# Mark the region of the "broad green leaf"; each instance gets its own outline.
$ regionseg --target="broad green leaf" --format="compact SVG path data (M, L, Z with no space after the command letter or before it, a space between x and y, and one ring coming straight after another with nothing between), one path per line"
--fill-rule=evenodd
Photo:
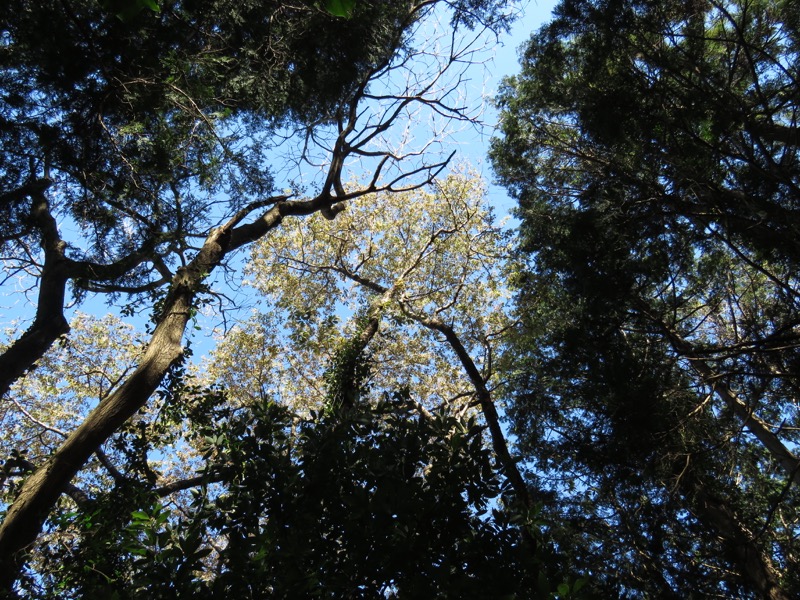
M332 15L349 19L353 15L355 4L355 0L327 0L325 3L325 9Z

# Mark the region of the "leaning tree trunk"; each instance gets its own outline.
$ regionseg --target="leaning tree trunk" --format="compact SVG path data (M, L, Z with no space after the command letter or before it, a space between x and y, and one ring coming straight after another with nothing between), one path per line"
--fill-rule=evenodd
M155 391L169 369L182 355L182 338L202 274L213 268L224 252L217 242L218 234L212 234L195 260L186 268L176 274L161 317L139 366L119 388L100 403L43 466L38 469L24 484L17 498L10 508L0 528L0 589L10 589L16 579L25 549L35 541L50 511L64 488L91 456L121 425L141 408Z
M65 487L91 456L122 424L144 406L166 375L171 366L183 355L182 338L202 282L229 252L261 237L280 224L286 215L308 215L330 206L334 200L329 197L318 197L312 200L287 202L286 195L257 203L244 209L226 224L212 231L195 258L176 273L151 340L137 368L117 390L102 401L51 457L24 484L17 498L9 509L0 528L0 590L11 591L23 561L26 549L35 541L50 511ZM274 205L255 222L235 227L253 209L266 205Z
M48 180L42 180L42 184L32 194L31 219L37 226L41 233L41 243L44 253L44 261L39 288L39 294L35 320L22 336L15 340L0 356L0 399L6 394L13 383L18 379L40 359L59 337L69 332L69 326L63 314L66 284L68 279L66 259L64 253L66 245L60 238L56 222L50 211L45 191L49 185Z
M157 234L145 239L139 249L110 264L98 264L86 261L78 261L68 258L65 252L67 245L61 238L56 220L53 216L45 193L50 184L50 180L44 179L29 185L25 193L30 196L32 201L30 217L41 235L41 244L44 255L44 262L39 282L39 291L35 318L31 326L0 355L0 399L8 392L13 383L22 377L52 346L59 337L69 332L69 325L64 315L64 307L67 282L82 279L95 282L113 280L123 276L129 271L147 260L153 260L153 250L156 244Z
M692 510L702 523L717 534L724 550L728 557L736 566L746 586L757 594L759 598L767 600L791 600L790 596L781 588L779 577L770 558L758 544L754 534L746 528L734 509L727 501L708 490L696 474L685 471L678 478L678 486L689 501Z

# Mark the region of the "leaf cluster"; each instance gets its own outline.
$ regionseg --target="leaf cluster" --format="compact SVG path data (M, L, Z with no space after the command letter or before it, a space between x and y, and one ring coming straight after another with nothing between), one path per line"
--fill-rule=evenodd
M475 419L464 420L442 413L423 418L404 394L389 394L377 405L363 405L335 418L323 416L298 422L288 411L270 402L242 411L230 411L222 419L200 425L195 432L205 449L207 483L193 491L188 512L182 514L167 510L145 490L113 489L86 510L61 514L52 525L72 532L71 543L47 549L39 592L31 590L32 597L61 597L65 594L103 593L107 597L208 597L236 594L246 597L453 597L530 597L535 571L513 525L497 503L502 490Z
M786 598L796 594L795 580L787 575L796 551L797 522L791 490L794 473L784 460L797 445L796 413L798 337L797 225L798 143L797 13L791 3L729 1L704 3L568 0L560 4L553 22L532 36L523 54L523 73L507 81L501 95L503 139L494 141L493 160L501 180L519 200L521 269L515 277L520 330L505 366L517 389L511 413L541 493L551 498L543 510L558 524L552 533L579 564L597 574L596 585L608 595L758 595L782 587ZM761 562L757 575L733 549L743 545Z

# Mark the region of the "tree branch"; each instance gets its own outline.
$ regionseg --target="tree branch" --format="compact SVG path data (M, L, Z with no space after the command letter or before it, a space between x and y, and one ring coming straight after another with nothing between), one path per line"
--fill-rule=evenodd
M748 429L781 466L784 471L792 481L800 484L800 459L785 446L778 436L773 433L765 422L755 415L753 409L735 393L724 380L723 376L715 371L704 359L695 352L691 343L661 320L650 316L661 328L676 353L687 359L692 367L703 379L704 383L711 385L714 392L733 412L740 420L743 426Z
M66 283L68 279L68 262L64 255L66 245L60 237L55 219L52 215L45 192L49 184L42 183L32 195L31 218L41 232L41 243L45 256L44 264L41 275L35 320L27 330L0 355L0 399L6 394L13 383L27 372L36 361L40 359L56 340L69 331L69 325L63 313Z

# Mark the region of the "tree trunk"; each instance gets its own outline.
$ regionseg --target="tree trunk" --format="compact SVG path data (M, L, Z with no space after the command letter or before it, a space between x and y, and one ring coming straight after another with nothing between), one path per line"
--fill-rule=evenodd
M27 548L35 541L50 511L64 488L98 448L127 420L141 408L155 391L169 369L182 355L182 339L196 293L202 280L218 263L226 251L218 241L230 231L220 228L209 235L203 247L193 261L175 275L156 329L137 369L116 391L101 402L44 465L27 480L0 527L0 589L10 590L16 578Z
M0 592L10 593L24 559L26 549L35 541L50 511L64 488L100 446L128 419L144 406L174 363L182 356L183 350L181 342L197 294L202 282L229 252L258 239L280 224L286 215L309 215L331 205L334 200L328 197L318 197L310 200L286 202L288 196L278 196L245 207L226 224L211 231L195 259L175 274L155 331L137 369L119 388L100 403L43 466L38 469L24 484L16 500L9 509L0 527ZM252 223L236 227L250 212L267 205L273 206Z
M781 588L777 574L769 557L758 547L751 532L745 528L733 509L725 500L714 495L692 473L684 473L678 480L680 489L684 490L696 515L700 521L717 533L728 556L736 565L747 587L757 593L759 597L769 600L791 600Z
M59 337L69 331L69 326L63 314L66 283L68 278L66 259L64 255L65 244L60 238L55 220L50 212L45 190L49 183L45 181L41 190L32 195L31 219L38 225L42 236L41 244L44 251L45 259L42 272L35 320L24 334L16 340L0 357L0 400L6 394L13 383L25 374L45 353Z
M194 292L182 283L176 285L185 289L171 295L172 299L153 335L142 361L132 375L112 394L102 401L45 464L26 481L18 497L9 510L0 528L0 589L9 589L15 580L26 548L35 541L50 511L64 488L91 456L121 425L141 408L155 391L170 367L182 354L181 340L188 320Z
M711 385L714 392L732 411L742 423L774 458L780 465L789 478L796 484L800 484L800 459L785 446L778 436L774 434L766 423L755 415L753 411L730 387L716 371L703 359L699 357L690 343L675 332L669 329L662 323L663 328L674 350L689 360L692 367L703 379L705 383Z

